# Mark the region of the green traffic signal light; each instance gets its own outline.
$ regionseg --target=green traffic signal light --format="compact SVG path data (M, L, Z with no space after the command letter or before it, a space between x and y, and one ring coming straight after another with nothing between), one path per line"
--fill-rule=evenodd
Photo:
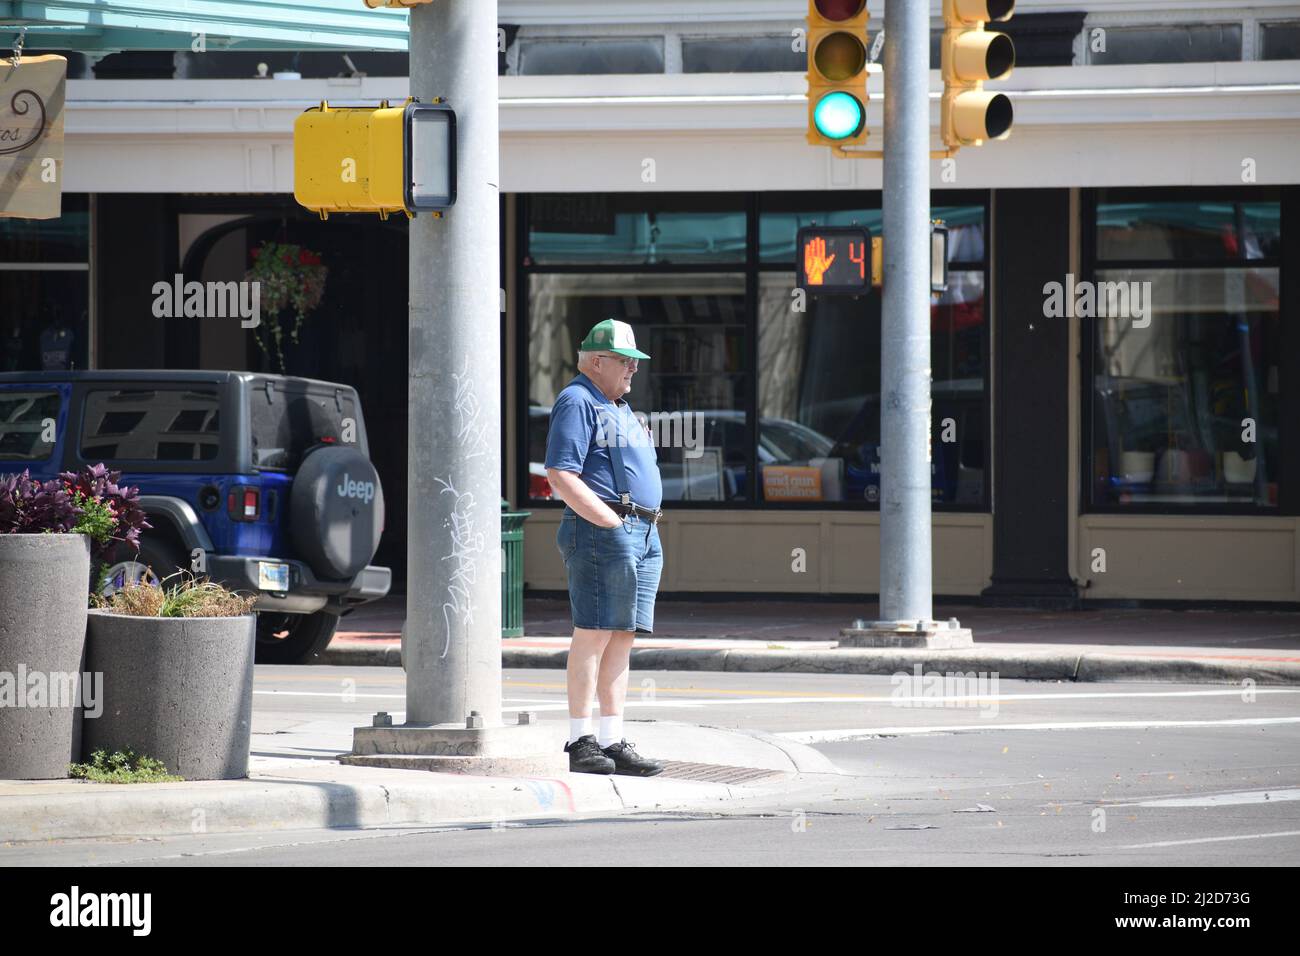
M841 91L834 91L822 97L818 102L814 111L814 122L818 133L831 140L842 140L856 136L862 129L865 124L865 110L861 101L851 94Z

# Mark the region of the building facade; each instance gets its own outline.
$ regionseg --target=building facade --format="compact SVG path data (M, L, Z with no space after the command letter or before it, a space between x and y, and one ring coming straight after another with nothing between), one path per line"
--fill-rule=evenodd
M932 306L934 579L938 595L1051 604L1121 600L1300 602L1300 48L1300 4L1022 3L1009 25L1021 64L999 88L1013 97L1017 119L1011 138L932 163L932 214L950 226L949 285ZM642 365L630 400L674 438L660 453L666 493L664 592L872 595L879 582L879 297L806 299L795 294L795 233L803 224L861 224L880 234L880 163L838 159L806 144L801 2L660 2L501 2L503 495L528 511L525 580L535 592L565 587L553 540L559 513L541 466L550 402L574 373L576 343L593 323L612 314L629 322L653 360ZM329 270L324 299L285 353L287 371L356 385L391 509L380 560L401 571L405 556L406 249L404 220L307 216L292 200L292 119L322 98L346 106L406 96L402 54L215 54L107 59L69 80L64 217L46 223L0 222L0 274L8 315L0 321L5 367L271 367L272 356L236 321L155 317L151 309L157 281L240 279L263 242L291 242L317 253ZM879 144L881 89L877 75L867 118ZM936 128L941 78L930 76Z

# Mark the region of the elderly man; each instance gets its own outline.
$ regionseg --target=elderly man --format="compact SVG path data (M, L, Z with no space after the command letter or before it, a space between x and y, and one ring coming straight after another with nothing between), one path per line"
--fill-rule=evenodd
M624 398L640 361L650 357L636 348L631 326L611 318L595 325L580 346L577 377L561 391L552 408L545 463L550 484L566 504L557 535L557 545L565 560L574 629L566 670L571 733L566 748L572 772L651 776L663 771L659 763L639 755L623 737L622 714L627 689L630 653L635 633L652 633L654 604L662 567L662 553L657 529L662 493L655 448ZM590 714L594 688L600 703L599 735L593 735Z

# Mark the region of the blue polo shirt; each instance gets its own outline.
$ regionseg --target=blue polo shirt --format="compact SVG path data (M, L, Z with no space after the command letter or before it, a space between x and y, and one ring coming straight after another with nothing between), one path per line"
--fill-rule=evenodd
M545 467L578 474L600 499L607 501L618 501L608 443L618 441L620 445L632 501L641 507L657 509L662 503L662 489L656 453L649 431L639 422L625 401L611 402L586 375L580 373L556 398L551 411Z

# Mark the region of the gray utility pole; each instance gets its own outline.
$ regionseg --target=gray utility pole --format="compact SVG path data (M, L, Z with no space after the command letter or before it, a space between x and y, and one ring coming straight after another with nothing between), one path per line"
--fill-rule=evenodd
M386 714L376 715L374 726L355 730L352 763L480 773L549 771L564 759L559 742L550 747L538 734L539 727L503 727L501 709L501 581L500 496L501 492L499 150L497 55L497 5L495 0L439 0L410 10L410 94L425 103L441 96L456 113L456 203L441 218L422 212L409 222L409 370L407 615L402 644L407 683L405 724L394 727Z
M883 186L883 290L881 372L881 553L880 616L883 622L929 621L933 618L932 587L930 423L931 403L929 129L929 70L930 4L906 0L886 0L886 23Z
M457 114L457 201L442 219L421 213L409 222L409 371L407 620L402 643L407 674L407 723L462 723L475 710L488 722L500 723L501 556L500 533L499 161L496 2L481 0L442 0L413 7L410 16L410 94L426 104L442 96Z
M913 0L887 0L885 10L883 206L883 293L881 355L880 621L843 630L841 645L900 645L950 646L971 644L970 631L959 629L955 620L941 625L933 621L930 422L931 412L930 253L929 141L930 137L929 72L930 4Z

